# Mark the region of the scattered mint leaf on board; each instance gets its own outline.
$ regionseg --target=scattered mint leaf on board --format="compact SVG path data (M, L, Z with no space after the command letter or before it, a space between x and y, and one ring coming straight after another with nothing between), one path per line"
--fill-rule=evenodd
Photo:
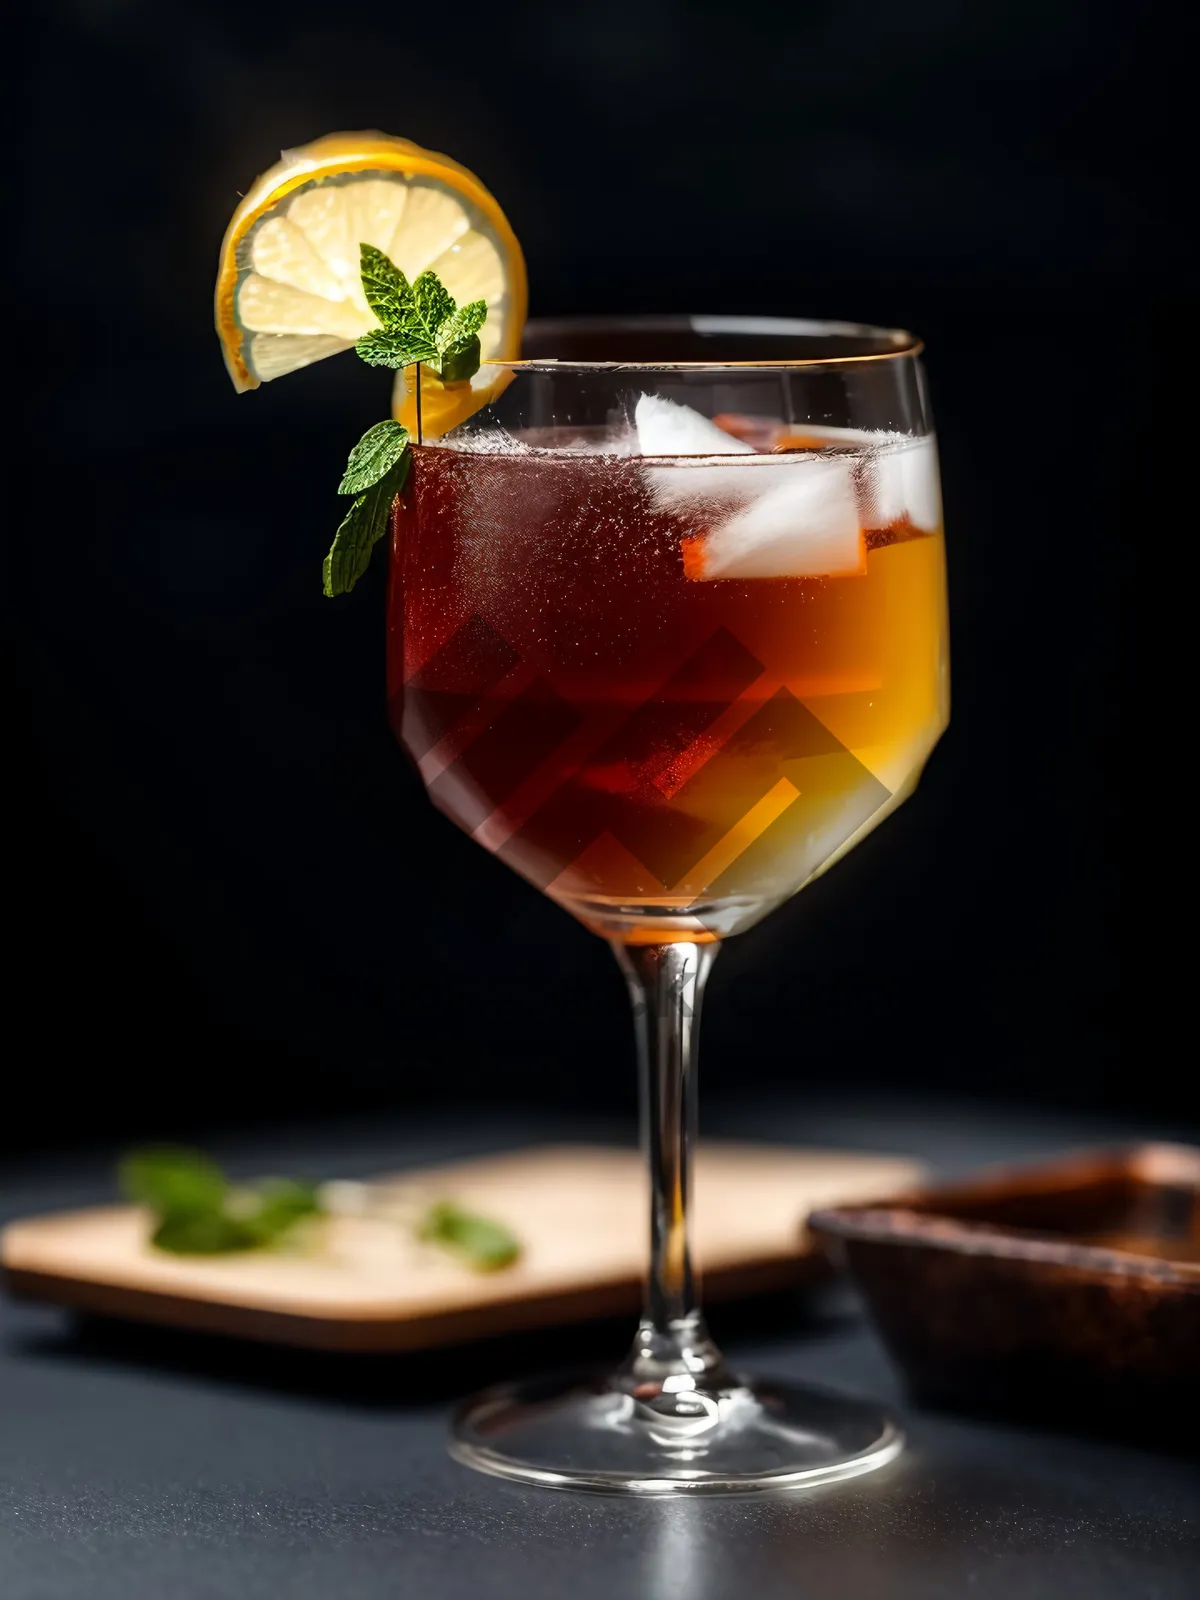
M296 1180L278 1177L261 1179L251 1185L233 1191L225 1209L264 1246L273 1243L304 1218L320 1214L323 1210L313 1185Z
M521 1243L507 1227L492 1219L463 1210L451 1201L441 1201L431 1207L419 1228L419 1236L450 1251L477 1271L493 1271L512 1265L521 1255Z
M119 1164L119 1179L122 1190L130 1200L147 1206L161 1214L204 1214L220 1208L229 1187L228 1181L220 1167L199 1152L182 1147L162 1146L146 1148L128 1153Z
M350 454L345 473L338 487L339 495L358 495L379 482L403 455L408 443L408 431L398 422L389 419L368 429Z
M159 1249L178 1255L208 1255L241 1252L257 1248L261 1241L248 1227L218 1211L193 1215L167 1215L160 1220L151 1236L151 1243Z
M233 1185L219 1166L199 1152L178 1147L156 1147L128 1153L119 1164L119 1180L126 1197L150 1209L156 1222L150 1239L156 1247L176 1254L205 1255L264 1248L279 1243L302 1218L320 1214L322 1209L313 1186L288 1179L268 1178L246 1185Z
M327 1213L315 1185L293 1179L270 1177L234 1184L217 1164L200 1152L182 1147L163 1146L131 1151L119 1163L119 1182L127 1198L148 1208L155 1219L150 1241L159 1249L178 1255L215 1255L270 1248L284 1242L298 1222ZM495 1271L513 1264L523 1252L519 1239L501 1222L466 1210L448 1199L432 1205L417 1225L418 1236L445 1249L476 1271Z
M479 300L459 308L434 271L426 270L412 283L382 250L364 243L360 245L360 272L365 298L381 325L358 339L354 349L366 364L399 370L420 361L431 365L444 384L468 382L479 369L481 358L479 331L488 316L486 302ZM357 496L338 528L323 567L323 592L329 598L350 592L366 570L373 549L384 534L394 499L406 481L410 460L407 431L397 422L384 422L369 429L352 452L338 492Z

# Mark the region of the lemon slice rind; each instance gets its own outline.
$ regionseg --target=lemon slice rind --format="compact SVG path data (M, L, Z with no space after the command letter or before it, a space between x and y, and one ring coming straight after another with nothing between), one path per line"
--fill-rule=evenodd
M510 359L518 353L526 306L526 279L521 250L500 208L478 179L454 161L387 134L332 135L285 156L251 188L231 221L225 237L216 294L216 321L234 387L245 390L347 349L377 323L362 294L357 247L364 241L385 250L411 278L430 266L458 301L485 298L490 313L480 335L483 359Z

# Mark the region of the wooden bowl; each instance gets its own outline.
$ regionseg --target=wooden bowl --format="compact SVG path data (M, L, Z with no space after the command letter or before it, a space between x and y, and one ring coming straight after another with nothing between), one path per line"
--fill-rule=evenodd
M914 1191L885 1206L842 1206L813 1213L808 1226L849 1269L889 1350L918 1398L996 1412L1085 1417L1099 1425L1179 1438L1200 1424L1200 1149L1156 1144L1076 1156L1032 1167L999 1171L962 1184Z

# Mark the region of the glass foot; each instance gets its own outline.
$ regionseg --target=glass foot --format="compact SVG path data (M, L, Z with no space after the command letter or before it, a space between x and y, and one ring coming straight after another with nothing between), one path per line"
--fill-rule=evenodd
M505 1478L557 1488L644 1495L748 1493L805 1487L857 1476L885 1465L903 1450L903 1435L884 1410L873 1403L805 1387L768 1383L740 1385L711 1394L673 1395L647 1402L614 1386L610 1377L574 1378L506 1385L483 1392L463 1404L454 1421L450 1452L462 1463Z

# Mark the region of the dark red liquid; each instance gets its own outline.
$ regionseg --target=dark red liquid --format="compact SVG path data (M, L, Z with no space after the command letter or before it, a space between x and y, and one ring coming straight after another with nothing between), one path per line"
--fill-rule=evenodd
M642 459L609 455L481 454L417 447L403 506L395 518L389 622L389 707L393 728L420 767L434 802L457 823L598 930L625 938L658 938L682 916L728 932L799 886L911 784L945 721L943 541L903 526L873 532L861 576L692 581L684 557L711 512L702 504L663 511ZM684 475L695 467L659 463L656 472ZM804 472L798 460L778 463L771 472Z

